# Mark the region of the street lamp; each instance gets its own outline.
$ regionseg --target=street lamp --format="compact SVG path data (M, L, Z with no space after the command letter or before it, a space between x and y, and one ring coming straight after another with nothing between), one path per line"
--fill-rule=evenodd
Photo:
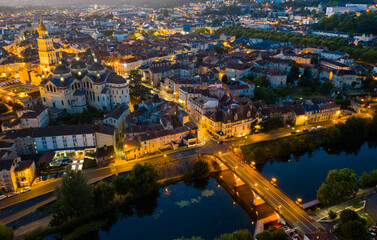
M276 183L277 179L276 178L272 178L272 181L271 179L272 184Z

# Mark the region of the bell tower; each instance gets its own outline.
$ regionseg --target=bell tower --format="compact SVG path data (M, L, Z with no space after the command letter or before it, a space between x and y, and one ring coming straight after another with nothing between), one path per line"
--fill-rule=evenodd
M39 35L39 38L37 38L40 63L41 72L47 72L51 71L51 66L57 63L57 58L55 50L53 46L53 40L49 38L48 31L47 27L46 27L41 18L39 26L37 30Z

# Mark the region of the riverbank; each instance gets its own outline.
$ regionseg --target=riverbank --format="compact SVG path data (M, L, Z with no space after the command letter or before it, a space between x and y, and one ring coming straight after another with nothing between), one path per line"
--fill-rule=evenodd
M42 229L34 229L38 225L33 223L26 224L22 230L14 232L18 238L21 234L25 234L26 230L35 230L34 232L25 235L25 239L34 239L43 236L59 233L65 235L70 234L77 235L76 231L84 231L81 235L86 234L85 231L92 232L94 228L108 223L102 221L95 224L97 217L100 221L102 215L106 215L105 212L113 212L114 214L125 205L128 205L128 208L133 208L138 206L138 202L145 201L136 197L136 198L128 194L125 197L119 196L111 203L103 209L98 210L97 208L95 212L90 211L87 216L83 216L78 218L73 218L69 223L65 223L61 226L53 228L49 227ZM192 171L195 162L200 159L205 160L208 164L209 172L214 173L218 171L218 167L214 157L212 156L196 156L182 159L181 164L174 162L163 165L155 166L160 178L158 181L158 185L160 189L176 183L183 180L194 184L198 184L195 179L184 179L186 173ZM43 220L46 221L47 217L42 219L37 219L36 223ZM153 199L157 197L153 196L147 196L144 198L149 198ZM151 193L153 195L158 195L159 194Z

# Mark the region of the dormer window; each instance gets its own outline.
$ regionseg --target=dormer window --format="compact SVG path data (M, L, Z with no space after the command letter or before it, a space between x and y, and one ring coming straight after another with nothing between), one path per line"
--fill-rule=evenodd
M249 110L247 113L247 117L250 118L251 116L251 112Z
M237 122L238 118L238 114L236 113L234 116L234 120L236 120Z
M94 58L94 62L97 62L97 60L98 59Z
M62 81L64 81L64 78L62 77L59 79Z
M79 73L78 71L78 75L81 76L81 70Z
M100 77L100 74L97 74L97 77Z

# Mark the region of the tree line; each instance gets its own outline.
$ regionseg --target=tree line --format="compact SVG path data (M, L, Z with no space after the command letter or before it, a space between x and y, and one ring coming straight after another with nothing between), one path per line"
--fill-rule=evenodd
M377 34L377 30L375 27L377 24L377 18L375 13L368 12L370 13L364 13L359 16L346 14L339 15L335 14L328 18L323 18L317 23L311 26L312 29L316 29L328 31L334 31L352 33L360 33L373 34Z
M223 33L228 33L237 37L238 38L243 36L247 38L252 38L270 40L286 42L291 42L295 44L308 46L311 45L319 45L327 47L330 51L339 51L348 53L353 59L368 62L374 64L377 60L377 47L375 46L371 47L361 46L360 45L356 46L353 44L349 44L348 40L339 38L326 37L320 36L316 36L308 34L304 35L295 33L276 31L277 30L266 30L254 29L241 26L233 26L231 27L224 27L219 29L214 32L215 35L219 35Z

